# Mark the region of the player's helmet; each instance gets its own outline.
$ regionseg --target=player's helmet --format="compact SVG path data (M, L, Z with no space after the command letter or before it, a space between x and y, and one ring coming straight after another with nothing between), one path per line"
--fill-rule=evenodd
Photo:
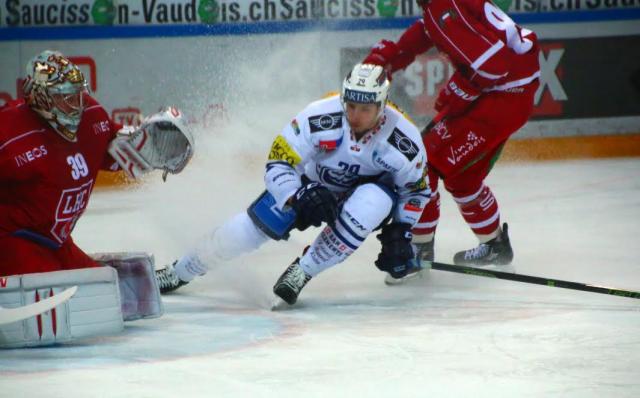
M380 106L380 116L384 109L387 99L390 83L386 72L382 66L370 64L356 64L352 70L346 77L343 83L341 99L344 107L347 102L362 103L374 103Z
M77 66L72 63L58 51L45 50L28 62L26 69L26 79L23 86L25 98L28 105L45 119L62 137L71 142L75 142L78 128L84 108L84 96L87 91L87 84L84 76Z

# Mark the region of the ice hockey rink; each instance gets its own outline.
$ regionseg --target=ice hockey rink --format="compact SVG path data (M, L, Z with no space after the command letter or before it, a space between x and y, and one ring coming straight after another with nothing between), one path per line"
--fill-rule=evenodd
M212 264L210 273L164 299L165 313L161 318L127 323L123 334L45 348L0 351L0 397L22 397L40 394L53 397L375 397L640 397L640 300L483 278L432 270L425 278L404 286L385 287L382 274L372 265L380 246L373 236L346 262L318 276L305 288L296 307L278 312L270 311L271 287L282 271L317 234L318 230L295 234L287 243L269 243L258 252L226 264ZM502 205L502 219L508 222L516 256L513 264L519 273L640 291L639 237L640 233L640 158L497 164L488 181ZM76 242L90 252L119 251L153 251L158 267L173 260L216 224L244 209L263 188L262 166L272 134L267 134L248 149L242 128L199 135L198 153L186 171L162 184L158 174L124 191L96 190L86 214L74 232ZM436 260L449 263L454 253L477 244L446 193L442 201L442 217L436 238Z

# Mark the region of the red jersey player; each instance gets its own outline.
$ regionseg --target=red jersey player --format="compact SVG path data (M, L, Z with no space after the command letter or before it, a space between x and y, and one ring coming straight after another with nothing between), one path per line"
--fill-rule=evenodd
M438 96L435 107L442 119L422 135L428 155L429 170L428 175L433 195L414 231L414 242L418 248L418 260L433 260L433 240L439 217L439 195L437 191L438 180L442 179L445 187L453 196L463 217L480 241L479 247L457 253L454 257L455 264L470 265L509 264L514 257L507 233L507 223L500 227L498 202L484 181L508 138L526 123L532 111L534 95L538 87L539 70L537 37L534 33L515 24L510 17L489 0L417 0L423 11L423 17L407 29L397 42L383 40L374 47L363 62L384 65L390 73L406 67L420 54L434 46L451 60L456 70Z
M117 134L122 127L111 120L103 107L88 94L83 73L61 53L47 50L32 59L27 66L27 76L24 87L25 98L13 101L0 109L0 276L93 267L100 265L75 245L70 234L86 207L100 169L117 169L120 165L133 177L155 168L177 173L182 168L168 168L167 157L176 157L176 147L164 145L157 132L171 126L184 130L179 112L174 109L151 117L144 127L130 134ZM190 145L181 160L186 163L191 153ZM147 139L147 133L154 135L155 139Z

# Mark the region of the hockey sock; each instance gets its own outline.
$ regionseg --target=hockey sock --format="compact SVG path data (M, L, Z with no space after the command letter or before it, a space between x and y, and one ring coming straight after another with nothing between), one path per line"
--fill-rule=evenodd
M454 196L454 200L457 202L460 211L463 217L469 226L479 239L482 244L498 236L499 233L500 215L497 201L488 186L483 185L477 192L471 195L463 197Z
M349 231L339 217L339 220L334 228L327 226L316 239L302 257L299 263L301 268L309 275L313 277L328 268L342 262L356 250L361 245L365 238Z
M418 243L424 243L432 241L437 227L440 215L440 197L439 192L436 191L427 204L418 222L414 227L412 231L414 236L413 238L413 242Z

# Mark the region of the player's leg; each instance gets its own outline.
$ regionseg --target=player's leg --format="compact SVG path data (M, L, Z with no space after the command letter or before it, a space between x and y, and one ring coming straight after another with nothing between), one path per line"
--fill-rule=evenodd
M418 222L412 230L413 236L412 242L415 246L417 265L419 266L422 261L433 261L435 253L434 250L434 239L436 230L440 216L440 196L438 190L438 182L439 178L434 169L428 168L428 180L432 195L424 210Z
M191 250L174 263L156 272L161 293L166 293L174 290L207 272L210 264L218 264L256 250L264 243L270 239L278 240L287 239L295 221L295 214L291 211L282 212L276 208L274 199L266 190L251 205L246 212L239 213L214 229L206 236Z
M75 244L71 236L70 236L62 245L59 249L55 251L55 256L61 265L61 269L74 269L98 267L103 266L87 254Z
M503 265L511 263L513 256L513 251L511 247L506 224L501 229L499 204L493 193L484 181L500 151L500 147L490 152L488 157L479 161L459 175L444 180L445 189L452 194L462 216L478 239L480 245L475 248L459 252L454 257L454 263L462 265Z
M476 264L493 263L510 263L512 256L509 249L500 260L494 259L496 253L491 253L484 244L502 237L508 243L508 235L500 227L498 204L491 190L484 184L484 180L497 159L506 140L526 122L532 110L535 84L516 92L494 92L483 95L474 105L469 112L459 117L445 119L436 125L425 137L425 146L428 152L429 162L438 172L442 176L446 189L453 194L463 216L480 241L481 246L471 250L459 253L454 260L461 261L465 256Z
M329 268L344 261L361 245L369 234L380 225L391 214L395 201L395 193L383 185L371 183L358 186L345 202L340 211L334 227L326 226L309 248L286 269L274 286L274 293L289 304L295 303L300 292L309 280Z
M0 276L19 275L42 272L47 272L61 270L62 266L55 255L55 249L42 246L41 244L31 241L21 237L11 236L5 236L0 239Z

